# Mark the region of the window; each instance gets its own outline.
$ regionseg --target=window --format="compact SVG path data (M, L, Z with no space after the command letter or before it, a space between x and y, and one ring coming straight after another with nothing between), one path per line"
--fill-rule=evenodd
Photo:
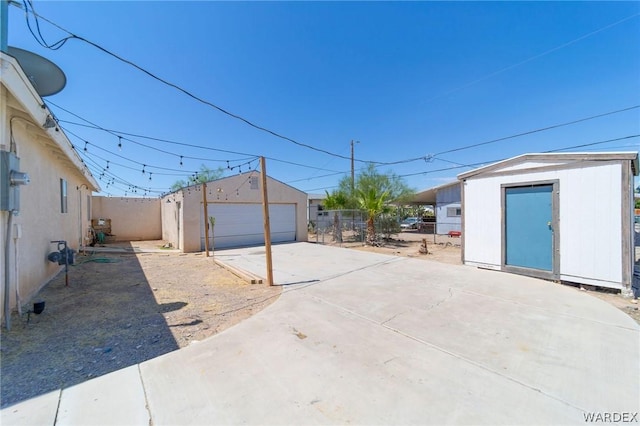
M259 181L257 177L251 177L249 178L250 182L250 189L253 190L258 190L259 188Z
M60 191L61 209L61 213L67 213L68 211L68 205L67 182L66 180L61 178L60 181Z
M447 207L447 217L460 217L461 215L461 207Z
M91 219L91 195L87 195L86 197L87 201L86 203L87 209L87 221L90 221Z

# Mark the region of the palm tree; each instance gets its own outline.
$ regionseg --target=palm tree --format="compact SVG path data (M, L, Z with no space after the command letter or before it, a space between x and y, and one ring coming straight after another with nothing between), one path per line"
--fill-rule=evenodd
M325 190L326 196L324 203L324 207L330 210L337 210L346 208L348 201L348 196L340 191L334 191L330 194ZM341 228L339 215L337 211L334 214L334 234L333 236L335 241L341 243L343 242L342 230Z
M381 193L374 188L370 188L365 191L358 189L356 193L358 202L361 209L367 213L367 242L371 245L377 245L375 222L375 218L385 210L385 203L389 194L389 191L385 191Z

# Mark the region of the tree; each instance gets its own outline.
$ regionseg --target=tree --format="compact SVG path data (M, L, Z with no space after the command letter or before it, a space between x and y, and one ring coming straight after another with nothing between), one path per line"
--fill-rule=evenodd
M331 197L330 202L336 202L335 209L363 209L367 215L367 241L373 245L377 244L375 221L380 214L389 211L389 203L403 203L408 201L416 192L407 186L403 179L392 172L380 173L374 164L368 164L366 168L358 174L353 193L351 187L351 180L349 176L342 178L339 183L339 189L326 196ZM327 199L324 204L327 205Z
M219 167L215 170L207 167L206 165L202 164L200 167L200 171L195 173L196 174L189 178L189 181L181 180L176 181L171 187L171 191L176 191L194 184L200 184L216 180L222 177L224 173L225 168Z
M389 195L388 190L381 193L376 189L372 187L367 190L356 188L357 198L360 208L367 213L367 242L371 245L377 245L376 231L375 226L375 219L379 214L383 212Z
M345 209L348 205L350 200L348 195L343 192L334 190L331 194L325 191L326 197L323 203L325 208L331 210L338 210ZM339 215L337 211L334 211L334 215L333 236L335 241L342 243L343 241L342 230Z
M369 163L364 170L359 173L356 179L354 194L351 193L351 181L349 175L342 178L339 183L339 192L351 195L350 208L357 208L358 191L362 191L366 193L373 189L380 194L387 192L387 202L392 203L403 203L410 199L416 192L405 184L403 179L394 173L390 171L384 174L379 172L374 164Z

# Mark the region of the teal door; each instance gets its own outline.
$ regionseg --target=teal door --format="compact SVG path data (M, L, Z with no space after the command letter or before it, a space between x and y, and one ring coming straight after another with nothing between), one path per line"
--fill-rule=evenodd
M505 265L549 271L553 271L553 184L533 186L505 188L505 251Z

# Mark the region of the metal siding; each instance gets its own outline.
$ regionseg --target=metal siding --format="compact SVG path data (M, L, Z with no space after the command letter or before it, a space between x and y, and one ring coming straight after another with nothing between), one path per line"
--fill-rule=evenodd
M214 203L208 203L208 215L215 217L214 238L214 248L223 248L244 246L264 244L264 231L262 205L258 204L246 204L234 203L230 204ZM296 236L296 213L294 204L269 204L269 214L271 233L271 239L272 243L294 241ZM201 248L204 249L204 227L201 225ZM201 224L203 219L201 214Z
M460 185L453 185L438 190L436 194L436 206L437 234L446 234L450 231L461 231L461 216L455 217L447 217L447 207L461 207L461 189Z
M495 178L467 180L465 188L465 203L464 207L465 223L465 263L483 264L500 267L501 263L501 211L500 182Z
M605 166L593 166L586 169L561 172L562 182L560 196L560 231L563 238L561 249L561 275L570 275L576 277L585 277L593 279L618 282L622 277L620 241L622 237L621 232L620 207L621 203L620 182L621 170L619 165L609 165Z
M500 265L500 185L547 180L559 180L559 225L561 242L560 249L560 278L566 280L589 283L600 281L605 287L610 283L619 283L622 279L622 258L621 247L622 231L620 213L622 199L620 191L621 165L611 163L599 165L594 162L585 162L584 167L570 169L528 173L524 169L522 174L484 178L468 178L465 190L465 263Z

